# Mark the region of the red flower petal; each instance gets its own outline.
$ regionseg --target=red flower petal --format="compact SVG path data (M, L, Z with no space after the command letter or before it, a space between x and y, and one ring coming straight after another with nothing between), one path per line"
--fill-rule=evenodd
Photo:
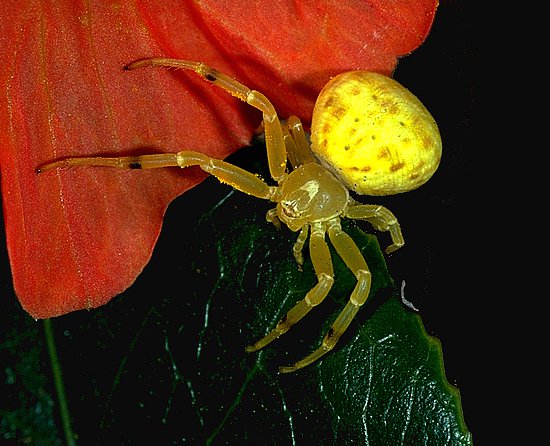
M50 3L30 1L4 5L0 17L3 27L0 40L2 94L0 98L0 161L6 234L15 290L24 308L37 319L102 305L131 285L149 259L160 230L163 214L170 201L205 177L197 169L140 171L88 168L53 171L37 176L34 169L40 164L64 156L178 151L189 147L222 158L248 142L261 114L189 73L147 68L126 73L121 69L126 63L143 57L166 56L204 61L268 95L283 117L293 113L309 121L316 95L332 74L360 68L391 74L398 56L409 53L423 41L431 25L437 2L433 0L397 3L387 0L360 2L349 0L326 5L316 1L291 2L285 1L241 2L183 2L174 0L161 2L101 2L83 3L66 0Z

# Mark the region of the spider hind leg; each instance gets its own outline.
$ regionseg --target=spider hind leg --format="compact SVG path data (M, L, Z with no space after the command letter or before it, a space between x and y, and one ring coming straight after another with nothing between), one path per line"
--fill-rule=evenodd
M365 220L372 224L374 228L380 231L389 231L392 240L392 244L386 248L385 252L390 253L402 247L405 243L398 220L392 212L383 206L378 205L360 204L356 204L348 208L345 216L352 219Z

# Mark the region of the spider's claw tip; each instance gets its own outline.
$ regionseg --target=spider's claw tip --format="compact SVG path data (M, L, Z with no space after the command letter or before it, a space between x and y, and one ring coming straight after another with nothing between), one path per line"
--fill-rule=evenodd
M59 164L58 162L52 162L54 163L49 163L43 164L35 168L35 174L38 175L39 175L45 172L46 171L51 170L56 167L60 165Z

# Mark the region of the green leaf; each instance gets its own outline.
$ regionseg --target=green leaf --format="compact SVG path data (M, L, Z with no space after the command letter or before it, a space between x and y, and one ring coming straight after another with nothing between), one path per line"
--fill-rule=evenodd
M289 375L277 375L277 366L290 364L316 348L336 315L343 307L355 284L355 278L332 250L336 282L326 301L279 339L258 353L243 354L243 348L265 334L317 282L308 258L300 272L290 252L296 235L285 228L278 230L265 222L256 200L232 193L203 219L194 238L211 242L200 246L196 258L200 293L197 297L203 307L207 324L202 328L196 344L202 358L200 380L191 379L195 388L201 390L196 407L205 412L213 396L219 395L219 412L214 411L202 419L210 440L215 444L243 442L248 438L270 438L273 444L288 444L289 438L303 444L428 445L470 445L471 438L463 422L458 391L447 383L444 375L440 343L427 335L418 316L405 308L389 275L376 238L346 221L344 227L360 247L373 273L373 285L370 298L335 350L313 365ZM202 375L217 357L217 373L213 370ZM228 229L226 219L230 212L234 221ZM251 423L246 420L259 419L270 422Z

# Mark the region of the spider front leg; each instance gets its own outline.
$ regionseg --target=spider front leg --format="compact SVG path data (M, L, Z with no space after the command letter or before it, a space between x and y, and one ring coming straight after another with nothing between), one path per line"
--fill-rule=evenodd
M356 205L351 205L346 212L345 216L352 219L361 219L370 222L377 230L384 231L389 231L392 239L392 244L386 248L385 252L390 253L402 247L405 243L398 220L392 212L383 206L375 205L358 204Z
M112 167L126 169L146 169L170 167L184 167L196 166L219 179L223 183L228 184L237 190L262 199L273 199L276 195L278 188L274 186L270 186L255 175L243 169L221 160L212 158L205 154L194 151L182 151L177 153L154 154L137 156L115 157L79 157L67 158L40 166L37 170L37 174L56 168L65 168L73 166L95 166Z
M315 162L306 134L301 121L298 117L290 115L283 130L288 157L293 169L295 169L302 165Z
M350 297L349 301L334 322L322 342L319 348L301 360L290 366L280 368L279 373L290 373L309 365L333 349L340 337L346 330L362 305L363 305L369 296L372 280L370 271L364 258L359 249L351 237L342 230L338 220L333 220L329 228L328 232L331 242L342 259L349 269L353 272L357 279L357 283Z
M135 61L124 68L130 70L143 67L166 67L190 70L195 72L207 81L217 86L262 112L264 125L266 147L270 174L275 181L280 182L286 177L287 156L282 127L275 108L263 94L247 87L231 77L216 70L201 62L167 58L151 58Z
M254 352L264 347L288 331L290 328L324 300L333 284L334 278L333 268L329 248L324 239L325 235L325 229L324 225L320 223L312 224L312 229L310 239L310 254L315 272L319 282L306 294L305 298L300 301L293 307L288 312L278 323L275 328L264 337L252 345L246 348L246 352Z

